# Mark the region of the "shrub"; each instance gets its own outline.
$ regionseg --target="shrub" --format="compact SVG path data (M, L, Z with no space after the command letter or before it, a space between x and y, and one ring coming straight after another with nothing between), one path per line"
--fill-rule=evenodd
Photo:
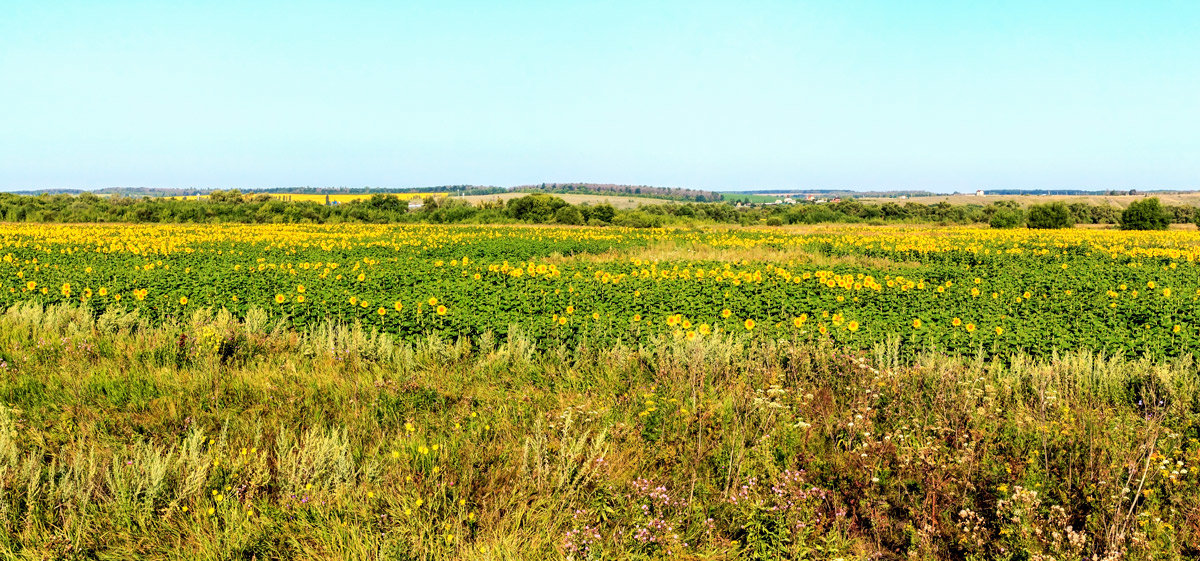
M1124 230L1167 230L1172 218L1162 206L1157 198L1148 198L1143 200L1131 203L1122 213L1120 219L1120 227Z
M1006 229L1020 227L1023 218L1020 210L1008 208L1002 208L995 211L992 215L989 221L989 225L993 228L1002 228Z
M561 224L572 225L580 225L584 223L584 218L579 209L573 206L566 206L559 208L555 215L555 221Z
M1053 229L1068 228L1072 227L1074 223L1069 209L1063 202L1055 202L1053 203L1035 205L1031 206L1029 210L1027 223L1029 228L1040 229Z

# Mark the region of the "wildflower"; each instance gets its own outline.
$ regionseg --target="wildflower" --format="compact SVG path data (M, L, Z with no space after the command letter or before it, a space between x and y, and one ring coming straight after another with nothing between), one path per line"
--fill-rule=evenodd
M286 301L286 297L282 294L276 294L275 297L275 301L277 304L281 304L285 302Z
M721 314L722 318L729 318L732 314L731 310L727 308L726 308L721 311Z
M180 305L184 305L185 306L187 305L189 300L186 296L182 296L184 297L180 297L179 301Z
M960 326L962 322L960 318L956 317L955 317L951 319L951 324L956 327Z
M922 324L921 319L917 318L913 320L912 325L914 329L920 329Z
M436 309L436 314L439 315L446 315L448 310L447 310L446 306L442 305L439 305Z
M851 321L847 323L847 329L852 332L856 332L859 327L859 323L855 320L851 320Z
M744 326L747 331L753 330L755 326L755 323L753 319L752 319L747 318L744 322Z

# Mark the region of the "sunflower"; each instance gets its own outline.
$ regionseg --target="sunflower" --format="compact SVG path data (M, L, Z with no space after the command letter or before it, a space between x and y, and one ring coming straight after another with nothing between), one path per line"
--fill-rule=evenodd
M956 317L953 317L951 321L952 325L956 327L960 326L962 322L960 318Z
M445 305L438 305L436 309L436 314L445 316L448 311Z
M403 305L400 301L396 301L393 306L394 308L397 312L402 311L403 307Z
M859 328L859 324L856 320L852 320L848 322L846 327L849 331L854 332Z
M745 329L749 331L754 329L755 325L755 323L753 319L748 319L744 320L743 326L744 324Z
M286 299L285 295L281 294L276 294L274 299L277 304L281 304L285 302L287 300Z
M722 318L729 318L732 314L731 310L727 308L726 308L721 311L721 314Z
M912 323L913 328L916 329L920 329L922 325L922 323L920 319L919 318L915 318Z
M180 296L179 302L180 304L185 306L187 305L189 300L186 296L182 296L181 298Z

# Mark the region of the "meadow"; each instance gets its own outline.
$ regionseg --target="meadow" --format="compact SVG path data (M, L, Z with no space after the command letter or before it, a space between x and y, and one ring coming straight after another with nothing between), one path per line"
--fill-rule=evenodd
M410 225L4 225L0 229L0 482L0 549L6 557L36 559L1185 559L1200 554L1199 374L1195 365L1200 239L1194 232L1042 231L944 227L865 227L653 229Z

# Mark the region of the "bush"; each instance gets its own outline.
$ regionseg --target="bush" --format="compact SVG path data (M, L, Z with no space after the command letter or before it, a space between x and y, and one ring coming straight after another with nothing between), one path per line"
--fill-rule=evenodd
M1035 229L1051 229L1070 228L1074 224L1071 213L1067 206L1061 202L1055 202L1046 204L1034 205L1030 207L1028 215L1028 227Z
M579 209L573 206L565 206L558 209L558 210L555 214L555 220L557 223L569 225L580 225L584 223L584 218Z
M1023 218L1020 210L1008 208L1002 208L995 211L992 215L989 221L990 228L1002 228L1006 229L1020 227Z
M1149 198L1131 203L1122 213L1120 219L1120 226L1122 230L1167 230L1172 218L1162 206L1157 198Z

